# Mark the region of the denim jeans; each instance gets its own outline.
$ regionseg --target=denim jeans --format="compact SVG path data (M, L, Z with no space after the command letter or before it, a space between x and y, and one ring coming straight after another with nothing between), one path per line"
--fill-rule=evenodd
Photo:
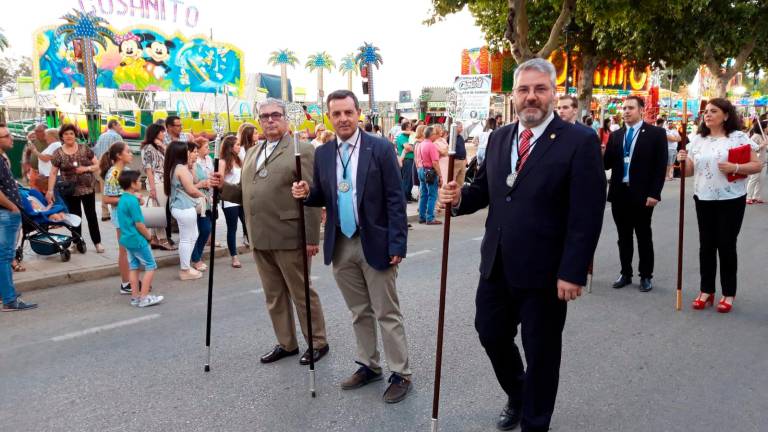
M413 175L414 159L403 159L403 165L401 169L402 185L406 201L412 199Z
M16 299L16 294L13 282L12 261L15 256L16 243L17 233L21 223L21 217L20 213L14 213L4 208L0 208L0 294L3 304L13 303Z
M232 256L238 256L237 247L237 240L236 242L238 221L239 219L243 226L244 235L247 237L248 235L244 218L243 206L235 206L233 207L225 207L223 210L227 228L227 246L231 257Z
M131 270L139 270L142 266L145 272L153 271L157 269L157 265L149 245L145 244L143 247L132 249L126 248L130 271Z
M430 222L435 219L434 210L437 199L438 185L437 179L431 184L427 184L425 177L425 168L418 168L419 188L420 192L419 201L419 220L422 221Z
M203 217L198 215L197 222L198 232L198 236L192 253L191 260L193 263L198 262L201 260L207 241L211 232L212 218L211 211L209 209Z

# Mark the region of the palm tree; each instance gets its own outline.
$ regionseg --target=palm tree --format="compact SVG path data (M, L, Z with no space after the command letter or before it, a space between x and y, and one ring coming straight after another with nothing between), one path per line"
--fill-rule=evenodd
M348 90L352 91L353 81L353 75L358 74L358 68L355 59L354 53L350 53L341 59L338 70L344 74L346 74L348 79Z
M58 27L55 32L56 36L65 35L64 41L65 45L74 40L80 40L82 49L83 71L86 93L86 105L91 110L95 110L98 106L96 87L96 71L93 56L93 42L97 42L106 49L107 39L116 45L113 32L106 27L107 22L92 12L84 13L75 9L61 18L68 22Z
M294 67L297 62L298 64L298 59L293 51L284 48L283 50L273 51L270 55L268 62L273 66L280 65L281 71L281 99L288 101L290 98L288 92L287 66Z
M318 85L318 103L321 108L321 114L324 115L323 104L324 93L323 86L323 71L326 70L330 71L335 67L335 63L331 57L327 52L323 51L309 56L305 67L311 72L317 70L318 76L317 87Z
M0 51L3 51L10 46L7 38L4 33L4 29L0 28Z
M378 110L375 103L374 90L374 79L373 68L370 66L376 66L377 70L383 62L381 55L378 52L379 48L372 45L364 41L364 44L358 48L358 52L355 59L357 63L361 68L366 67L368 79L369 101L370 110L372 115L377 114Z

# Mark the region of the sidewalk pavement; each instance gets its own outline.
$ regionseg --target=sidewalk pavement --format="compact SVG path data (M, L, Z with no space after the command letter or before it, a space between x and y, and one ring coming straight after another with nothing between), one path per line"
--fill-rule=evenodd
M101 221L100 201L96 206L100 222L100 231L105 252L101 254L97 254L88 234L87 226L83 226L83 233L87 246L87 252L83 254L73 251L69 262L62 262L59 254L48 256L37 255L25 241L23 265L27 271L13 273L14 283L17 292L22 292L120 275L117 260L118 250L115 229L110 221ZM216 242L221 245L215 249L216 258L229 256L226 246L226 226L223 215L220 211L216 229ZM178 251L152 250L159 268L179 265ZM418 218L418 203L409 203L407 207L408 223L415 223ZM248 254L248 247L243 245L242 226L238 224L237 244L239 254ZM210 248L205 248L204 261L209 259ZM178 240L178 234L173 235L174 240ZM83 225L88 225L84 218ZM68 234L66 230L61 231Z

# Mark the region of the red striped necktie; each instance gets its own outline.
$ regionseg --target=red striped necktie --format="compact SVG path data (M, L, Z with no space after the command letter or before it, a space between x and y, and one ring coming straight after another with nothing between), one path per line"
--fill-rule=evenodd
M518 157L520 161L518 165L518 172L522 169L524 165L530 154L531 144L531 139L533 136L533 132L529 129L525 129L521 134L521 139L520 143L518 147Z

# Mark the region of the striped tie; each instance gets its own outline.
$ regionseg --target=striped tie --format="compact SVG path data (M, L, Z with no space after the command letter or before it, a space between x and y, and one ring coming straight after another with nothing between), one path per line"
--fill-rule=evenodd
M518 172L521 171L524 165L530 154L531 140L533 133L530 129L525 129L521 134L521 139L519 147L519 152L518 157L520 158L520 162Z

